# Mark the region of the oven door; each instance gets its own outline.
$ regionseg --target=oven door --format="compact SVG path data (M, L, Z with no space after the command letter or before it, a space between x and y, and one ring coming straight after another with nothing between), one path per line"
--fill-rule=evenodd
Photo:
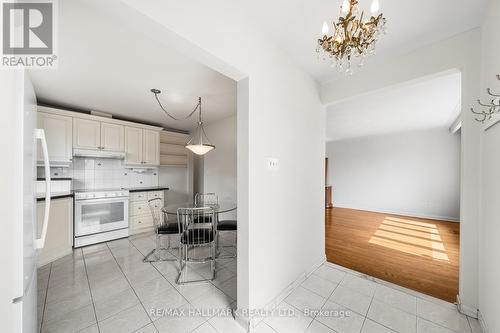
M126 228L128 228L128 198L122 198L103 199L83 200L75 200L75 237L115 230Z

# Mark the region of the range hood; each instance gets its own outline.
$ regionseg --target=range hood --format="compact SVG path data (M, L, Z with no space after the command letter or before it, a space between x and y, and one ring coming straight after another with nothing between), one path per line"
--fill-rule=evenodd
M86 149L73 149L73 156L78 157L86 157L103 158L125 159L125 154L124 152L106 151L102 150Z

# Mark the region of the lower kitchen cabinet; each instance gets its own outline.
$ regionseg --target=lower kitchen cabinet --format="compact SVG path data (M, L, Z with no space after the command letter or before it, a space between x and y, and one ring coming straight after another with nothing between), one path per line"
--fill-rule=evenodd
M164 206L164 191L145 191L143 192L134 192L130 193L129 200L129 234L132 235L153 230L154 225L152 215L148 204L148 200L156 198L160 198L161 202L157 203L158 207L157 208Z
M37 265L42 266L55 260L72 253L73 239L73 197L66 197L68 198L52 199L51 203L49 215L49 220L46 239L44 248L40 250L37 261ZM38 237L41 233L45 208L45 201L38 201L37 206L37 219Z

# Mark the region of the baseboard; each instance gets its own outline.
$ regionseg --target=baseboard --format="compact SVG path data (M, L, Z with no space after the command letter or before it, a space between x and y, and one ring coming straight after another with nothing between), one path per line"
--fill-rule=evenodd
M459 295L457 295L457 307L459 312L463 314L473 318L478 319L479 316L478 315L479 310L475 308L468 306L462 303L462 302Z
M68 255L72 254L73 250L71 247L63 249L57 250L52 251L48 253L44 253L43 255L38 256L37 261L37 266L38 268L46 265L56 260Z
M483 333L488 333L490 332L487 326L486 321L484 317L481 312L482 311L478 311L478 320L479 322Z
M276 308L285 298L289 296L292 291L300 285L318 268L324 263L326 262L326 253L321 259L307 270L301 274L291 283L275 297L262 309L266 311L270 311ZM235 319L249 332L254 332L257 326L264 318L248 317L244 319L240 315L240 318Z
M440 216L436 215L421 213L410 212L400 211L396 211L366 207L351 207L340 205L334 204L334 208L342 208L356 210L371 212L386 214L397 215L409 217L438 220L441 221L456 222L460 222L460 219L455 217Z

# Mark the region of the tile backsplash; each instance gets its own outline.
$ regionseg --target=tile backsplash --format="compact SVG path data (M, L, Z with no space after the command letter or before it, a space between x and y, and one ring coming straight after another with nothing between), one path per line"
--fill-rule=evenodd
M152 186L158 186L158 169L132 169L126 168L123 164L124 161L119 159L106 159L92 158L74 157L72 165L68 168L59 168L57 167L51 168L51 177L55 178L68 177L73 178L73 189L90 189L113 188L128 188ZM38 177L44 177L44 169L39 167L38 170Z

